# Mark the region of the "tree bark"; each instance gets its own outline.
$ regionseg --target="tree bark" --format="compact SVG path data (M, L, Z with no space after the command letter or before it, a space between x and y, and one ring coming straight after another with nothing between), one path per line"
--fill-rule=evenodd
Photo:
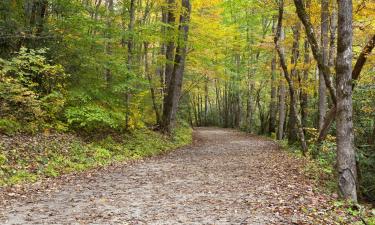
M284 126L286 114L285 103L286 93L285 86L283 81L281 81L279 87L279 107L278 105L279 114L278 133L277 138L278 140L282 140L284 135ZM283 73L282 71L281 73Z
M189 0L182 0L182 11L180 16L179 35L179 40L178 45L176 50L176 54L174 62L174 67L167 94L164 100L163 118L162 125L162 130L167 133L171 132L174 126L180 96L185 66L185 62L187 53L187 45L189 30L189 25L191 9L191 5Z
M107 13L107 17L106 26L107 26L106 35L105 51L109 58L112 54L112 50L111 41L112 37L111 32L113 19L112 19L114 7L113 6L113 0L106 0ZM112 83L112 73L110 68L107 64L105 67L105 74L104 74L107 87L110 88Z
M205 126L209 125L208 124L208 114L209 106L208 101L209 103L208 88L208 84L209 78L207 77L206 76L204 89L205 93L205 110L204 112Z
M336 41L337 23L337 12L336 8L333 8L330 17L330 41L329 60L329 67L332 68L333 68L335 63L336 45Z
M269 128L268 130L269 134L275 133L276 122L277 110L277 96L276 77L276 57L275 52L271 62L271 92L270 109ZM273 34L275 33L276 25L275 18L273 21L272 30Z
M296 106L297 104L297 97L292 97L291 95L290 100L290 104L288 124L288 140L289 144L291 144L295 143L298 139L297 117L298 110ZM298 71L297 71L296 67L299 57L300 53L299 52L299 47L300 31L301 25L298 23L292 27L293 33L293 41L292 52L291 63L292 67L290 75L290 78L293 82L297 76ZM294 91L294 95L297 95L296 91Z
M287 81L289 88L290 98L295 99L292 102L296 103L296 97L293 80L291 78L287 67L283 48L280 45L279 41L281 33L284 8L284 0L280 0L279 3L279 12L277 29L276 34L274 40L276 49L278 53L280 60L280 64L284 72L284 76ZM304 132L302 127L300 118L299 118L298 114L296 115L298 130L298 135L301 141L302 153L305 155L307 151L307 144L306 144ZM293 107L296 112L297 112L297 104L294 104Z
M135 23L135 0L131 0L130 3L129 14L129 18L128 31L130 35L130 36L127 41L127 46L128 50L127 57L127 67L129 72L131 72L133 68L133 60L134 54L133 50L134 46L133 40L134 42L133 35ZM130 101L131 95L129 91L128 90L125 94L125 105L126 109L125 122L125 129L127 130L129 129L130 111Z
M167 1L168 7L167 22L169 27L165 30L167 30L167 34L168 40L166 47L166 56L165 77L165 91L166 93L168 88L169 90L170 83L174 68L175 47L175 38L174 38L176 18L175 14L176 12L176 1L174 0L169 0Z
M336 71L337 79L336 83L337 87L337 111L336 115L337 131L337 158L338 180L339 191L342 197L357 202L357 194L356 190L357 186L357 177L355 153L352 115L353 111L352 106L352 41L353 37L352 18L352 0L338 0L338 37L337 56Z
M353 70L352 73L352 81L358 80L362 69L365 64L367 60L367 57L371 52L375 46L375 35L373 35L369 41L362 50L357 60ZM318 143L322 142L324 140L328 133L329 129L331 126L335 118L336 114L336 106L333 106L330 110L325 119L324 124L320 132L319 131ZM355 84L353 81L352 85L352 89L354 90L354 86Z
M155 113L156 123L159 124L160 124L160 114L158 105L156 99L155 89L153 83L151 73L150 75L148 56L148 45L149 45L146 41L144 44L144 50L145 54L144 57L145 69L145 73L149 83L150 88L150 92L152 101L153 107Z
M328 41L329 41L328 37L329 23L329 4L328 0L321 0L321 46L322 60L325 67L328 67L328 63L329 57L328 59L329 50ZM319 126L319 131L321 130L324 123L324 119L326 114L327 108L327 104L326 87L323 72L322 70L319 70L319 102L318 106L319 118L318 122Z
M301 119L302 127L304 128L308 126L307 122L308 120L308 93L306 83L308 82L309 76L309 72L311 60L310 57L310 53L309 49L310 49L309 43L307 37L305 37L304 42L304 63L303 76L300 76L300 97L301 115ZM309 10L310 8L310 0L306 0L306 9Z

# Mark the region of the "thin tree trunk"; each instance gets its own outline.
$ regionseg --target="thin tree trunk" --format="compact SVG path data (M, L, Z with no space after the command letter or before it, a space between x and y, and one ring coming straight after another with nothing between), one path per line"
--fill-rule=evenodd
M277 108L277 96L276 77L276 57L275 52L271 62L271 91L270 110L269 129L269 131L268 129L269 134L275 133L276 122ZM272 32L275 33L276 25L275 19L273 19Z
M291 96L290 100L290 104L288 124L288 140L289 144L295 143L298 139L297 117L298 112L297 106L296 108L297 102L297 97L298 96L294 97ZM300 28L300 23L297 23L297 25L293 26L292 31L293 29L293 38L294 36L292 51L291 63L293 67L290 74L290 78L292 81L298 76L296 67L299 57L299 50ZM297 95L297 92L294 91L294 95Z
M307 127L308 126L307 122L308 118L308 93L306 84L307 84L309 77L309 72L311 60L310 57L310 53L309 49L310 49L309 43L307 37L305 37L304 44L304 65L303 76L300 82L300 89L301 97L300 95L301 115L301 121L303 128ZM309 15L310 13L309 11L310 7L310 0L307 0L305 4L306 4L306 8L308 12Z
M352 13L352 0L338 0L338 36L337 59L336 67L337 83L337 111L336 115L337 131L337 156L338 184L340 193L343 198L357 202L357 177L355 153L352 114L353 114L352 103L352 44L353 40Z
M221 93L219 87L218 81L216 78L215 83L216 100L217 111L218 113L218 125L222 125L222 110L221 103L222 105L221 97Z
M129 14L129 18L128 31L130 35L130 36L127 41L128 54L127 57L127 67L129 72L133 70L133 60L134 54L133 50L134 46L133 40L134 42L133 36L135 21L135 0L131 0L130 3ZM130 111L130 101L131 95L129 91L129 89L125 95L125 105L126 109L125 122L125 129L127 130L129 129Z
M284 50L280 45L279 41L281 34L282 28L282 24L284 8L284 1L280 0L279 5L279 13L277 29L274 41L275 42L275 46L279 56L280 60L280 64L284 72L285 80L286 78L289 88L290 98L295 100L290 103L295 103L293 108L295 112L297 112L296 95L293 81L290 76L289 73L286 63ZM307 151L307 145L305 140L305 136L303 131L300 118L298 114L296 116L298 131L298 135L300 139L302 147L302 153L305 155Z
M111 33L112 25L113 19L112 21L113 11L113 0L106 0L107 14L107 24L106 36L105 51L109 58L112 54L112 50L111 41L112 37ZM105 67L105 74L104 74L107 87L110 88L112 83L112 74L111 70L107 64Z
M329 23L329 4L328 0L321 0L321 46L322 60L325 67L328 67L328 63L329 57L328 59L329 50L328 41L329 41L328 37ZM327 108L327 104L326 87L323 72L322 70L319 70L319 102L318 106L319 118L318 123L319 127L318 127L320 132L324 123L324 119L326 114Z
M148 44L146 41L144 44L144 50L145 56L144 54L145 72L146 76L149 82L150 87L150 91L153 107L155 113L156 119L156 123L159 124L160 124L160 115L159 108L157 104L155 90L152 79L152 77L149 70L148 53Z
M285 86L283 81L281 81L279 87L279 104L278 108L279 112L278 131L277 139L280 140L282 140L284 136L284 126L286 115L286 107L285 103L286 93ZM281 73L283 73L282 71Z
M163 96L164 96L164 92L166 89L166 76L165 78L166 70L164 60L166 60L166 45L165 40L167 39L167 35L165 26L167 25L168 21L168 11L167 7L163 6L162 7L162 15L161 20L162 24L161 29L162 40L160 44L160 54L161 62L158 63L157 71L159 75L160 79L160 84L162 88L160 88L160 95ZM164 106L161 103L161 107ZM161 108L161 112L163 109Z
M337 23L337 11L335 7L333 7L330 17L330 40L329 59L329 67L332 68L333 68L335 63L336 45L336 41Z
M208 81L209 81L208 77L206 77L204 90L205 92L205 109L204 114L205 122L205 126L209 125L208 124L208 113L209 107L208 103L209 99L208 92Z

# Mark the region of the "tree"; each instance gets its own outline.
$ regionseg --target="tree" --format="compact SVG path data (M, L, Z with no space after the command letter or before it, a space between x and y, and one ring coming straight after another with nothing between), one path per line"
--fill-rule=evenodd
M329 40L328 38L329 22L329 1L327 0L321 0L321 46L322 60L325 67L328 67L329 59L329 48L328 44ZM318 125L319 131L321 130L324 123L324 119L326 114L327 107L327 103L326 88L323 72L319 69L319 118Z
M290 76L286 63L284 50L283 49L280 45L279 41L282 30L282 25L284 9L284 1L280 0L279 4L279 8L278 23L276 33L274 40L276 49L278 53L280 60L280 64L283 70L284 74L284 76L288 84L290 97L292 99L291 102L294 111L297 112L297 99L293 81ZM307 146L300 118L297 113L295 116L296 117L296 121L298 128L298 133L301 143L302 149L302 153L305 155L307 151Z
M185 65L186 58L187 52L189 29L189 25L191 9L191 5L189 0L182 0L182 12L180 16L180 20L178 40L178 45L176 49L176 55L175 55L173 72L171 76L166 95L164 101L163 113L162 124L162 130L167 133L171 132L174 126L177 111L180 97Z
M337 156L338 178L338 182L340 193L344 198L357 202L357 177L355 153L352 114L353 116L352 95L352 45L353 41L352 8L352 0L338 0L338 29L337 52L336 75L337 79L336 83L337 95L337 113L336 117L337 129Z

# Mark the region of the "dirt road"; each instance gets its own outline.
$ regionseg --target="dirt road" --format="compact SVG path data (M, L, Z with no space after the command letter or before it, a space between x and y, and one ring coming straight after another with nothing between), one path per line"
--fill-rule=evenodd
M212 128L197 128L194 134L195 144L175 151L165 155L118 167L67 182L51 190L40 190L9 202L0 213L0 224L163 224L309 224L300 207L320 198L313 193L311 186L299 171L294 161L272 141L256 136L251 136L232 130Z

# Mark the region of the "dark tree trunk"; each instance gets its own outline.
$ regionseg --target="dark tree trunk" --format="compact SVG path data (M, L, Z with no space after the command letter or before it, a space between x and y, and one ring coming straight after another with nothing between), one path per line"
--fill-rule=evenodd
M148 44L146 41L144 44L144 51L145 55L144 55L145 73L147 78L149 82L150 87L150 91L153 107L155 113L156 119L157 124L160 124L160 114L159 109L156 98L155 89L153 83L152 77L150 73L149 67L148 54Z
M268 131L270 133L268 134L275 133L276 122L277 108L277 95L276 76L276 55L274 55L271 62L271 91L270 110L269 129ZM274 18L272 28L272 32L275 33L276 25L275 20Z
M169 87L172 75L174 70L175 52L175 31L176 15L175 17L176 9L176 1L174 0L169 0L167 1L168 7L167 22L169 27L165 30L167 30L167 35L168 41L166 47L166 56L165 77L165 91L166 93L169 88Z
M107 40L105 44L105 50L106 54L110 57L112 54L112 50L111 41L112 37L111 32L113 19L112 19L114 7L113 9L113 0L106 0L107 16L106 27L107 25L106 36ZM110 88L112 83L112 74L111 70L107 64L105 67L105 73L104 75L107 87Z
M128 31L130 35L130 36L127 41L128 52L127 59L127 67L129 72L132 71L133 67L133 63L134 53L133 51L134 47L134 41L133 36L135 21L135 0L131 0L130 3L129 14L129 18ZM130 111L130 102L131 94L128 90L126 94L125 92L125 105L126 109L125 122L125 129L127 130L129 129Z
M357 202L357 177L355 153L352 115L353 111L352 106L352 41L353 37L352 18L352 0L338 0L338 35L337 56L336 71L337 79L336 83L337 91L337 111L336 115L337 131L337 156L338 184L340 193L343 198Z
M167 133L171 132L174 126L179 100L181 94L181 90L184 72L185 67L185 63L187 52L187 45L189 29L189 25L191 9L191 5L189 0L182 0L182 7L183 9L180 17L179 34L179 40L178 45L176 50L176 54L174 62L174 67L167 93L164 100L163 115L162 126L162 130Z
M277 138L278 140L282 140L284 135L284 126L286 115L286 107L285 103L286 93L284 82L281 81L281 82L279 86L279 107L278 105L279 114L278 133Z
M205 93L205 110L204 112L205 126L209 125L208 124L208 114L209 106L208 101L209 103L208 88L208 81L209 81L208 77L206 77L204 89Z
M328 0L321 0L321 46L322 60L325 67L328 67L328 63L329 57L328 59L329 50L328 41L329 41L328 37L329 23L329 4ZM321 130L324 123L324 119L326 114L327 108L327 104L326 87L323 72L322 70L319 70L319 105L318 109L319 113L318 127L319 131Z

